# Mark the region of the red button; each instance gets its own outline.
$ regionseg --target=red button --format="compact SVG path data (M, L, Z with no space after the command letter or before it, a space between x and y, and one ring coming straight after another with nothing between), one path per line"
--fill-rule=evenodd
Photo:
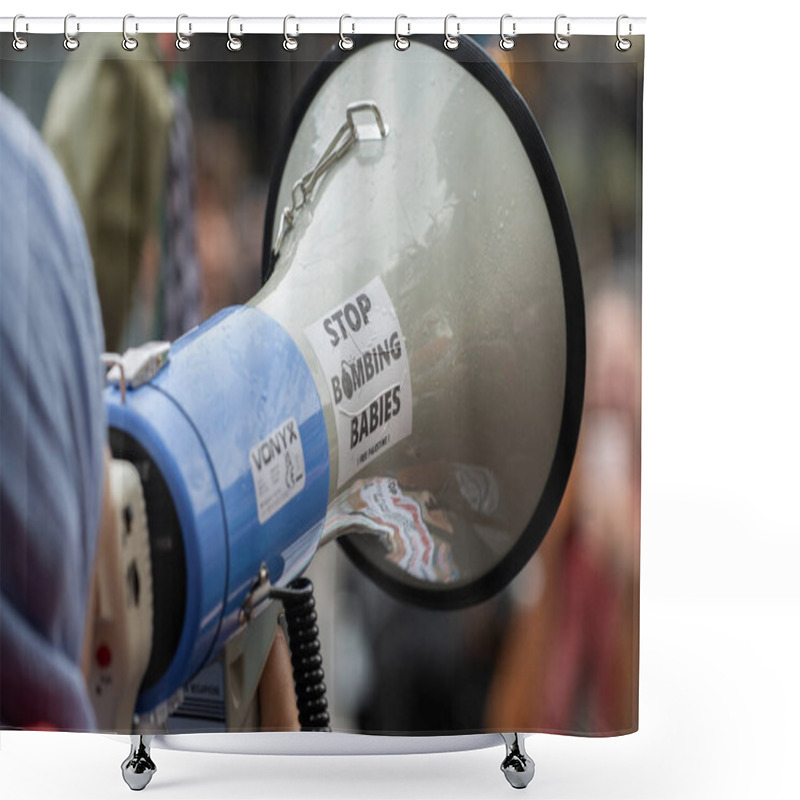
M96 664L102 669L107 668L111 662L111 652L108 646L103 644L98 647L96 654Z

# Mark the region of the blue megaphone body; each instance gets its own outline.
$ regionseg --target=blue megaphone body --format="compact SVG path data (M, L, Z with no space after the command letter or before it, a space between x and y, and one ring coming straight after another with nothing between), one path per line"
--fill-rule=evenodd
M136 705L137 713L147 712L167 700L208 662L241 624L241 612L263 566L273 587L283 587L303 572L316 550L324 523L329 487L328 441L320 399L307 365L293 341L277 322L253 307L227 308L176 342L152 379L122 393L118 382L105 389L113 456L133 462L139 473L148 510L153 576L153 650Z

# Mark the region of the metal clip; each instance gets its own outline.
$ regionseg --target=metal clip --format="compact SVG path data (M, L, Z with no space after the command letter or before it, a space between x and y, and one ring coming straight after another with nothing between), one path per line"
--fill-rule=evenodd
M104 354L101 358L104 364L110 368L107 374L107 380L120 386L121 402L125 403L125 388L134 389L152 380L159 371L166 365L171 343L155 341L141 346L128 349L123 355L112 353Z
M457 49L459 45L458 37L460 36L460 22L455 14L449 14L445 17L444 26L444 47L450 51ZM448 24L450 19L456 19L456 35L452 36L448 30Z
M103 353L100 358L102 363L108 370L116 367L119 371L119 380L117 382L120 393L121 404L124 405L126 400L126 388L127 384L125 376L124 363L121 356L117 353ZM106 381L110 380L108 371L106 374Z
M128 14L123 17L122 28L122 35L123 37L121 45L125 50L130 52L134 50L138 47L138 40L127 33L127 23L129 19L135 19L134 15ZM135 24L135 30L138 30L138 24Z
M406 15L402 14L395 17L395 41L394 46L399 51L406 51L410 46L410 42L407 37L411 35L410 23L407 23L407 32L406 36L401 36L399 32L399 24L401 19L408 19Z
M244 600L238 616L238 621L240 625L245 625L263 609L263 605L266 601L271 599L271 592L272 588L269 581L269 574L265 563L262 562L259 569L259 573Z
M25 19L25 15L19 14L14 16L12 26L13 39L12 46L16 51L21 52L28 48L28 41L20 36L18 32L18 24L19 20ZM25 23L25 30L28 31L28 23Z
M512 31L511 36L506 35L504 31L504 24L506 19L512 19L512 14L505 14L501 17L500 24L500 39L499 44L500 48L507 51L513 49L515 45L516 27L516 22L512 20Z
M631 39L623 38L621 34L621 24L622 20L626 20L630 18L626 15L621 15L617 18L616 27L616 34L617 40L615 44L616 49L621 52L625 52L632 47ZM628 26L628 35L630 36L632 32L632 25L629 21Z
M343 24L346 19L352 19L351 15L345 14L340 17L339 24L339 33L340 37L339 46L341 50L346 51L351 50L354 46L354 40L348 36L345 35L343 31ZM355 23L351 23L351 33L355 33Z
M373 114L379 134L378 138L383 139L388 135L388 129L384 123L380 110L374 102L362 101L348 106L346 112L346 121L337 132L316 164L295 183L291 191L291 206L284 207L278 232L272 253L274 259L278 256L286 234L293 228L297 214L309 201L318 182L335 163L342 158L354 143L366 137L360 136L355 120L355 114L364 111L369 111Z
M287 51L295 51L298 47L298 42L297 38L291 37L288 33L288 24L290 20L295 20L295 36L299 35L299 24L294 16L288 14L284 19L283 31L284 37L283 48Z
M242 40L232 35L232 21L240 18L234 14L228 17L227 26L227 32L228 40L226 45L229 51L234 52L238 52L242 47ZM240 25L240 34L242 31L242 25Z
M559 20L568 18L564 14L560 14L555 17L554 28L554 48L559 51L564 51L570 46L570 41L559 33ZM568 38L571 34L571 26L570 22L567 22L566 29L566 34Z
M69 20L77 18L75 14L67 14L64 19L64 37L63 46L65 50L71 52L77 49L80 43L78 39L70 34L68 28ZM80 24L76 22L76 31L80 31Z
M179 14L176 19L176 39L175 43L176 49L183 51L188 50L192 42L181 32L180 27L181 20L188 18L188 14ZM189 31L191 34L192 28L191 21L189 24Z

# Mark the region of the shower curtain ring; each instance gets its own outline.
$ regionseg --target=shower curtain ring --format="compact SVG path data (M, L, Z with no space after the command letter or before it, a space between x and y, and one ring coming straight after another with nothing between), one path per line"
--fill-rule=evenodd
M559 51L564 51L570 46L570 41L559 33L559 20L568 18L564 14L560 14L555 17L554 28L554 33L555 37L554 44L554 48ZM569 20L566 25L566 35L568 38L571 34L571 25Z
M64 38L63 45L64 49L71 52L77 49L80 43L78 39L70 34L68 29L69 19L76 19L76 15L70 13L65 16L64 21ZM80 30L79 23L76 23L76 31Z
M138 40L135 38L128 35L127 30L127 23L129 19L135 19L134 15L128 14L123 17L122 28L122 35L123 37L121 45L126 51L130 52L134 50L138 47ZM138 30L138 22L135 26L135 30Z
M631 39L623 38L621 34L621 21L630 19L627 15L621 15L617 18L616 29L616 34L617 40L615 44L616 49L621 52L624 52L628 50L632 47ZM632 31L632 26L630 22L628 24L628 35L631 35Z
M242 40L232 35L232 21L240 18L234 14L228 17L227 26L227 32L228 40L226 45L229 51L234 52L238 52L242 47ZM242 27L240 24L240 32L242 31Z
M12 45L16 51L21 52L25 50L28 46L28 41L20 36L18 32L18 20L25 19L24 15L19 14L14 16L12 29L13 33L13 40ZM25 22L25 30L28 31L28 24Z
M343 25L345 20L348 19L352 20L352 18L349 14L345 14L340 17L339 24L339 32L340 38L339 45L340 49L347 51L352 49L355 43L353 39L343 33ZM355 24L351 22L351 33L355 33Z
M444 26L444 47L449 50L454 50L458 48L459 44L458 36L460 36L460 22L455 14L449 14L445 17ZM448 24L450 19L456 19L456 35L452 36L448 31Z
M407 37L411 35L411 27L409 22L407 22L407 31L406 36L401 36L399 32L399 24L401 19L409 20L407 16L403 14L396 16L395 23L395 41L394 45L397 50L404 51L410 47L410 42Z
M298 46L298 39L291 37L288 33L288 24L290 20L295 20L295 36L299 35L299 23L293 15L287 15L284 19L284 24L283 28L284 38L283 46L285 50L290 51L296 50Z
M176 49L183 51L188 50L191 44L191 40L183 34L180 29L181 20L188 18L188 14L179 14L176 19L176 39L175 43ZM191 23L189 23L189 31L191 34L192 27Z
M511 14L505 14L501 17L500 24L500 37L499 46L504 50L509 50L513 49L515 45L516 27L516 23L513 19ZM504 31L504 24L506 19L512 19L512 31L511 36L506 35Z

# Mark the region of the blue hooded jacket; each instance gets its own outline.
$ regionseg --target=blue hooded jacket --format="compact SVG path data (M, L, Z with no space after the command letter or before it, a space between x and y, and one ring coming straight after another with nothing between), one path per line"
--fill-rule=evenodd
M44 725L67 730L90 730L96 725L80 665L90 585L101 506L106 419L102 396L103 377L99 357L104 343L92 265L81 218L65 178L36 131L8 100L0 95L0 725L18 727Z

